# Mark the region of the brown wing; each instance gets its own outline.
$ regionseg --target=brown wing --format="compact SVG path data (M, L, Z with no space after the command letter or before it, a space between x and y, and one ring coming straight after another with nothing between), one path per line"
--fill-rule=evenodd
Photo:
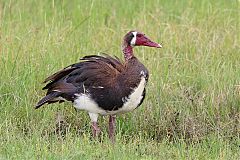
M92 56L87 56L83 57L79 63L73 64L55 73L47 78L46 78L44 82L50 82L42 89L48 89L53 90L57 88L65 88L61 86L65 84L70 84L76 87L78 87L84 83L85 86L101 86L112 85L114 84L119 73L121 73L124 69L124 65L119 59L108 56L107 55L103 56L91 55Z
M115 85L117 80L117 76L123 71L125 66L118 58L114 58L106 55L102 56L93 55L91 56L87 56L83 57L79 63L73 64L57 72L50 76L45 79L44 83L49 83L42 89L47 89L47 95L40 100L34 108L38 108L47 103L61 102L63 98L72 102L76 93L83 93L86 89L96 87L110 87Z

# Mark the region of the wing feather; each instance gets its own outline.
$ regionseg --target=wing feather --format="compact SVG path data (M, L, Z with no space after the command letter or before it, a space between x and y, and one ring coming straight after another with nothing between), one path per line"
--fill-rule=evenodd
M90 86L92 85L93 86L97 85L101 86L108 85L112 85L116 82L116 77L123 71L125 66L119 59L115 57L115 58L112 57L107 55L103 56L93 55L89 55L91 56L86 56L80 59L80 62L78 63L73 64L57 72L50 76L45 79L44 83L49 83L42 89L48 89L53 90L57 88L59 89L58 85L62 85L65 83L69 83L77 87L82 84Z

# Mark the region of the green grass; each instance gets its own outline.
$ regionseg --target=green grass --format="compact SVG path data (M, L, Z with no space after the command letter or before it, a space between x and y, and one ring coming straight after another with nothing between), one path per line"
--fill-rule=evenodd
M122 0L117 1L103 0L81 1L51 0L34 1L28 0L1 0L0 5L0 94L0 159L239 159L240 155L240 35L239 27L240 17L239 1L235 0L226 1L222 0L184 0L180 1L166 0L153 1L149 0L141 1L136 0L130 1ZM81 56L103 52L123 58L120 47L123 36L128 30L136 29L145 33L154 40L162 43L163 49L156 49L140 47L135 49L135 54L145 65L149 69L150 73L146 99L142 106L134 112L119 116L117 120L117 139L114 147L107 138L107 117L100 118L100 123L103 133L101 142L91 140L89 117L85 112L76 112L70 103L49 105L34 111L34 105L45 94L41 89L44 78L58 70L77 61ZM57 117L61 117L62 122L58 124Z

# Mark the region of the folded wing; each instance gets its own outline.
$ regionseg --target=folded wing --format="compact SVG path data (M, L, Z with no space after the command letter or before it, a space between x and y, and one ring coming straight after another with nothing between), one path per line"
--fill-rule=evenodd
M117 76L123 71L125 66L118 58L114 57L114 58L107 55L103 56L92 55L90 56L86 56L82 58L80 62L71 65L57 72L45 79L44 83L48 84L42 89L47 89L47 95L40 100L36 106L37 109L43 105L43 104L48 103L61 102L62 100L66 100L73 101L74 95L78 93L84 92L85 88L92 87L107 87L116 85L117 81Z

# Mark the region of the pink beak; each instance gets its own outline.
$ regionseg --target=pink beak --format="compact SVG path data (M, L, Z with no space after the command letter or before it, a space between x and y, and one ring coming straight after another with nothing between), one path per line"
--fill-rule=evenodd
M146 42L142 45L150 47L162 48L162 45L161 45L150 40Z

